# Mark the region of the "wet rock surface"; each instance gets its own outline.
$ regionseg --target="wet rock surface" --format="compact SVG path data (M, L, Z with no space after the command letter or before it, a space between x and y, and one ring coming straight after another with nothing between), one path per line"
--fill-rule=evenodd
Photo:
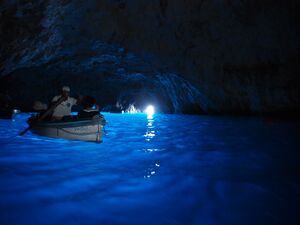
M12 1L5 0L0 2L0 69L1 77L0 92L11 96L16 105L29 110L35 100L49 101L59 90L62 85L69 85L73 95L93 95L104 109L122 111L133 105L141 110L146 104L155 104L161 112L189 113L267 113L292 112L299 110L299 82L297 78L300 42L298 25L299 9L297 1L245 1L229 0L220 2L211 0L171 1L166 0L146 1L120 1L95 0L79 1L58 0Z

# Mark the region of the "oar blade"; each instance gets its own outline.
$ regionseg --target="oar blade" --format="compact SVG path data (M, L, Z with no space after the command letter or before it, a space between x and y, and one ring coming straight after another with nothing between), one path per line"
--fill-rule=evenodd
M19 133L19 136L23 136L27 131L31 129L30 125L29 127L28 127L24 130Z

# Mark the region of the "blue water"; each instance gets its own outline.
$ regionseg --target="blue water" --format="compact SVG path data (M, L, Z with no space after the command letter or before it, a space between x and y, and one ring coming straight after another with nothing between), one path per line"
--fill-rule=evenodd
M299 125L291 122L265 120L258 118L245 118L173 115L156 115L151 119L142 114L104 114L108 122L102 144L54 139L34 135L29 132L21 137L16 135L26 127L26 120L30 114L18 114L13 121L0 119L0 225L20 224L24 225L45 224L111 225L116 224L135 225L178 225L189 224L193 225L276 224L300 224L300 147Z

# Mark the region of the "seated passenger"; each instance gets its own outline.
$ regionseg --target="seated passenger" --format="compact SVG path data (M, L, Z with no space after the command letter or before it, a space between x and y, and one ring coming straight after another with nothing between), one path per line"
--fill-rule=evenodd
M40 101L35 101L33 104L33 108L32 106L33 111L37 112L36 116L33 118L38 119L43 115L43 114L47 112L48 107L47 104ZM42 120L51 120L51 115L50 113Z
M100 113L99 108L96 104L96 99L90 96L86 96L82 99L81 103L83 107L83 108L78 114L78 119L84 119L99 118L103 118L103 115Z

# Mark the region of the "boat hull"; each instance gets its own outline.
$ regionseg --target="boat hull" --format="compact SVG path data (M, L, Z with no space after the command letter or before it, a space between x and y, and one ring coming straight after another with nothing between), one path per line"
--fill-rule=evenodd
M31 132L39 135L54 138L61 138L69 140L79 140L83 141L102 142L103 131L103 127L102 120L98 119L96 120L73 121L69 122L36 122L30 124L31 128Z

